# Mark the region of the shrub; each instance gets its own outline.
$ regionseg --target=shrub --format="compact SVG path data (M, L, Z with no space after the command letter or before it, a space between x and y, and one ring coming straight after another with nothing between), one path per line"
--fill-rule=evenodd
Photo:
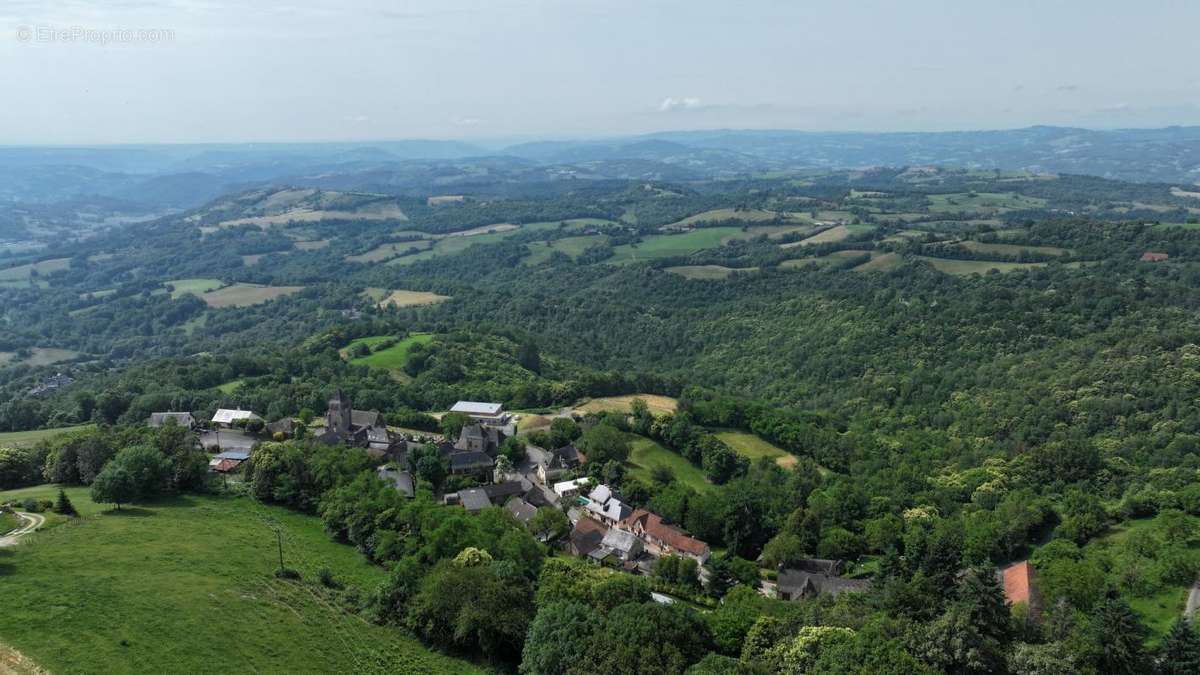
M291 580L300 580L302 576L299 571L290 568L282 567L276 569L275 574L276 578Z
M329 568L323 567L318 571L318 579L322 586L332 589L342 589L344 585L335 578L332 571Z

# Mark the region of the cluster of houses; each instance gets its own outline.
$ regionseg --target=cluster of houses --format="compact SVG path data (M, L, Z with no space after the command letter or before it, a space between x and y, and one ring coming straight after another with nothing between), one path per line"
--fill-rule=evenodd
M582 494L593 483L588 478L557 483L552 490L569 504L568 514L574 524L567 547L572 554L590 559L598 564L619 568L631 572L647 574L651 573L658 558L667 555L685 556L696 560L702 567L708 560L712 552L708 545L650 511L629 506L608 486L603 484L595 485Z
M29 390L28 396L34 397L52 393L62 388L72 384L76 381L72 376L60 372L47 378Z
M501 404L460 401L450 410L471 418L454 440L440 439L435 443L452 475L472 478L477 485L442 495L443 504L459 506L472 514L494 506L505 509L521 522L528 523L543 506L564 510L573 526L564 546L568 552L602 565L640 574L651 574L659 557L673 555L691 558L701 566L701 575L711 555L710 546L656 513L627 504L615 490L590 478L577 478L588 458L573 444L550 450L528 445L526 459L520 466L497 468L500 448L516 431L514 421ZM415 495L415 480L407 462L411 452L428 445L428 439L408 436L389 430L380 412L355 410L346 394L339 389L329 400L323 429L311 436L316 442L365 448L376 459L387 460L376 469L380 478L408 497ZM171 423L198 432L202 446L212 451L210 470L220 474L234 473L250 458L260 429L269 434L295 435L297 423L289 417L267 425L253 410L218 409L207 422L190 412L154 412L147 423L157 428ZM772 594L784 600L865 590L868 581L843 577L841 561L813 559L780 571ZM1005 586L1015 586L1019 572L1005 572Z

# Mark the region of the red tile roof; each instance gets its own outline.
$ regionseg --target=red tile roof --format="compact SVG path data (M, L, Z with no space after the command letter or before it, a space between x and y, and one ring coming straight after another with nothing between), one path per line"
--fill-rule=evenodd
M1140 260L1146 262L1155 262L1164 261L1169 259L1169 254L1165 252L1159 252L1147 251L1141 256Z
M656 514L642 509L637 509L621 523L624 529L645 532L648 536L661 542L669 548L696 556L702 556L708 552L708 545L704 542L694 538L678 528L663 522L662 518Z
M1005 596L1010 604L1024 603L1031 606L1035 594L1034 583L1034 571L1028 561L1021 561L1003 569L1002 574Z
M212 467L216 472L223 473L227 473L237 468L242 462L242 460L230 459L222 459Z

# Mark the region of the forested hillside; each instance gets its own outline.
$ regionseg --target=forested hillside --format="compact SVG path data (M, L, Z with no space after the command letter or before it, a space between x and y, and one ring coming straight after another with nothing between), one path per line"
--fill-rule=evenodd
M1200 193L1187 184L1122 182L1074 175L909 167L854 171L785 171L727 180L612 180L530 185L505 177L423 194L342 178L319 189L293 185L237 192L190 211L0 258L0 432L98 423L96 443L115 451L117 430L141 426L152 412L243 406L274 420L319 416L336 387L396 427L430 433L445 430L434 417L459 400L497 401L530 415L553 415L591 397L657 395L678 399L674 412L591 413L564 440L592 448L586 472L715 547L711 583L657 578L697 611L648 605L648 587L566 568L519 525L452 514L434 502L446 476L417 475L429 494L400 504L363 470L289 438L266 444L248 479L255 497L322 517L335 540L351 543L391 575L364 610L375 621L402 626L435 647L525 672L1147 672L1171 663L1200 640L1176 619L1200 566ZM755 593L780 570L814 557L843 560L870 591L789 603ZM76 441L57 440L2 454L1 488L38 482ZM1027 560L1037 569L1043 601L1039 617L1006 608L995 568ZM472 614L454 629L461 607L438 604L456 584L482 588L506 627ZM677 630L675 649L657 661L636 651ZM730 440L741 438L770 449L761 459ZM638 453L672 457L677 463L639 464ZM530 154L567 152L570 148L526 148ZM74 382L44 387L60 371Z

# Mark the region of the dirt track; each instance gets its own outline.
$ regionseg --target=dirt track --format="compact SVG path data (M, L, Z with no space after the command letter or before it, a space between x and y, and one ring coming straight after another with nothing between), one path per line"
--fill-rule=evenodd
M45 517L38 514L19 512L15 514L25 523L17 529L0 538L0 548L16 545L24 535L31 533L43 525L45 521Z

